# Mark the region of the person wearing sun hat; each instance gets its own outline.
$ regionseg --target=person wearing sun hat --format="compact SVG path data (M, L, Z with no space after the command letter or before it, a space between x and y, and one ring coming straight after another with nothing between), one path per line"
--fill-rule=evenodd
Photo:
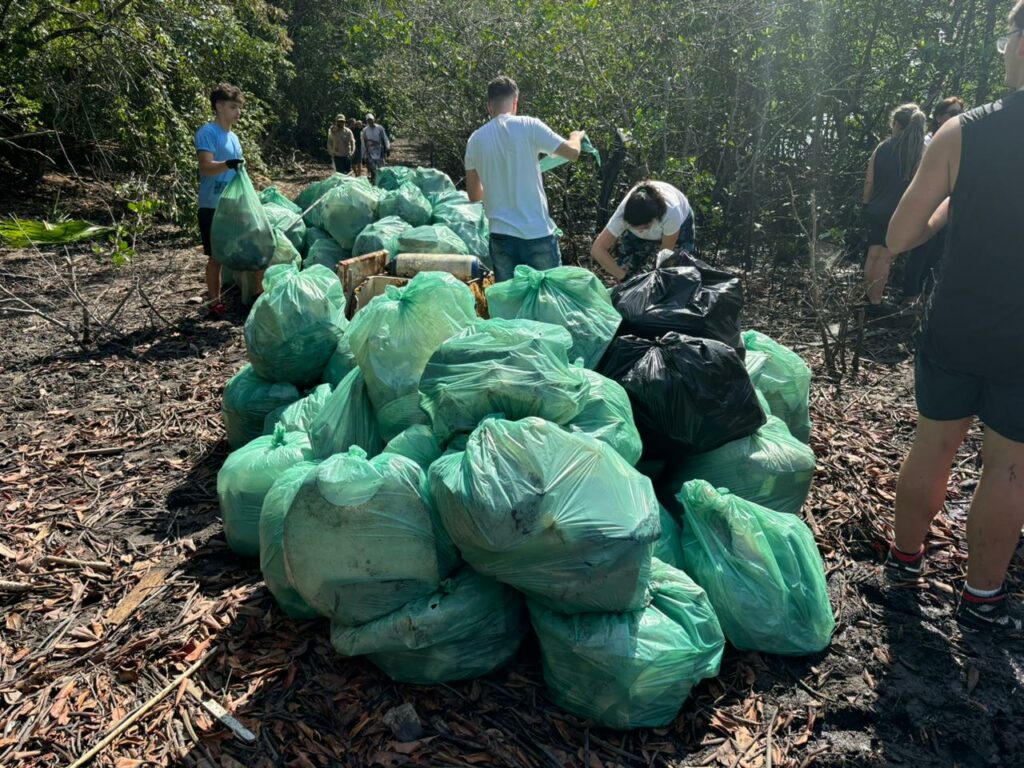
M390 150L390 141L384 128L377 123L373 113L368 112L365 117L365 126L362 131L362 137L363 157L372 183L375 179L377 169L384 165L387 155Z
M337 114L329 132L327 149L332 158L335 171L347 174L352 172L352 157L355 151L355 137L346 124L346 118L344 114Z

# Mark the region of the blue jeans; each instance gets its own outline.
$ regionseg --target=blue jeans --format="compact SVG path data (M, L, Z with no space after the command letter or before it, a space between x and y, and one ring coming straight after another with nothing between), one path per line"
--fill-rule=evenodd
M539 270L545 270L560 266L561 256L557 238L553 235L535 239L523 239L508 235L491 233L490 238L489 249L496 282L512 279L516 265L525 264Z

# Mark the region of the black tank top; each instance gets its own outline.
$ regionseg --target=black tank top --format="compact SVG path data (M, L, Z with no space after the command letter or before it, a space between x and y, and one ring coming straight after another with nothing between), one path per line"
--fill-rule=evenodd
M1024 192L1020 189L1024 174L1024 92L1018 91L999 101L970 110L960 116L962 143L959 169L951 199L945 253L938 285L933 295L925 325L924 342L929 356L943 368L976 374L1000 381L1024 378Z
M901 173L895 138L891 137L879 144L874 154L872 195L867 205L867 210L870 214L889 216L893 214L909 184Z

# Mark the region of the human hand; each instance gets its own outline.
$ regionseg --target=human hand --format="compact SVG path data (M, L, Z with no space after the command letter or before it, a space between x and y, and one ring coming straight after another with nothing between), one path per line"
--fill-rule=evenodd
M231 170L236 170L244 161L240 158L232 158L225 161L225 165Z

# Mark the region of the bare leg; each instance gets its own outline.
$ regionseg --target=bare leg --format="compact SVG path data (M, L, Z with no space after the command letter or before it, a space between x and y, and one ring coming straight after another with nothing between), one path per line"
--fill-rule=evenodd
M220 299L221 289L221 265L212 258L208 258L205 275L208 292L211 301L215 302Z
M972 421L971 417L952 421L936 421L919 416L914 442L901 468L897 488L894 529L896 547L907 553L915 553L920 549L933 519L944 504L952 461ZM1020 465L1024 475L1024 459Z
M883 246L875 245L869 247L864 269L865 293L870 303L875 304L881 303L891 267L896 255Z
M1018 544L1024 518L1024 443L1012 441L986 427L983 445L984 465L980 481L973 498L967 522L968 553L968 584L978 590L993 590L1003 584L1009 563Z

